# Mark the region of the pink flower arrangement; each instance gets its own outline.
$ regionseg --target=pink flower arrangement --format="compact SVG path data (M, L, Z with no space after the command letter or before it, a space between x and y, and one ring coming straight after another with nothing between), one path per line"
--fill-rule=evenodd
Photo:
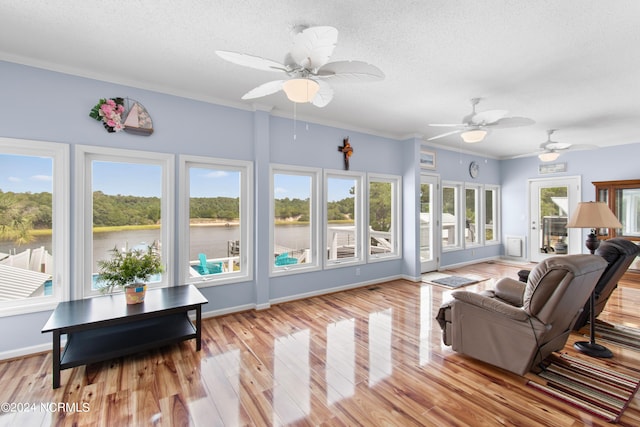
M113 98L109 99L101 98L98 104L93 107L89 115L93 118L99 121L102 121L104 126L108 132L117 132L123 130L124 126L122 122L122 115L125 111L123 98Z

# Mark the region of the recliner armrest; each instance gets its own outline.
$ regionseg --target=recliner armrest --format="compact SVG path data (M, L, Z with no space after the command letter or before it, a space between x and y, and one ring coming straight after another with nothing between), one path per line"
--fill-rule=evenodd
M463 291L454 291L452 295L455 300L465 302L477 306L518 321L526 321L530 316L520 308L510 305L499 300L481 295L473 292Z
M517 307L522 307L523 303L523 299L526 283L507 277L497 280L495 287L495 296Z

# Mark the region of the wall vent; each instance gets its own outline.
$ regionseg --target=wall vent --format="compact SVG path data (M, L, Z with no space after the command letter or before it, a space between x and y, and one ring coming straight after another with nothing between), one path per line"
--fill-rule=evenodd
M524 238L520 236L506 236L506 256L510 257L521 258L523 257L523 246Z

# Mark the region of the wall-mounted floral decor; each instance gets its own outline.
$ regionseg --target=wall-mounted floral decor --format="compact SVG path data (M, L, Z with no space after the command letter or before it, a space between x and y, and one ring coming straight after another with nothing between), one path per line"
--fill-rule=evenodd
M96 120L101 121L106 130L111 133L123 130L129 133L147 136L153 133L152 121L146 109L139 102L126 98L102 98L91 110L89 116Z
M103 125L108 132L118 132L124 129L124 126L122 122L122 116L125 111L124 102L124 98L109 98L111 99L102 98L92 109L89 116L96 120L101 121Z

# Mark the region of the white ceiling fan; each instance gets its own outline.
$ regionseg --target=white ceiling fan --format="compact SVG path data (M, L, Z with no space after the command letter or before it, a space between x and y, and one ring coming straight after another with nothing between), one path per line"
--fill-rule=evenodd
M468 143L473 143L482 141L490 131L491 129L495 129L525 126L535 124L534 120L523 117L507 117L508 112L505 110L490 110L482 112L476 112L476 106L482 98L471 98L472 109L471 113L463 117L461 123L457 124L429 124L429 126L438 127L453 127L457 129L434 136L427 140L430 141L451 135L460 133L463 140Z
M247 54L219 50L215 53L222 58L235 64L261 70L287 74L287 79L276 80L265 83L251 90L242 96L243 100L263 97L283 90L291 101L299 103L309 102L318 107L324 107L332 100L334 91L329 83L347 81L351 82L378 81L384 79L384 73L378 68L370 64L359 61L342 61L328 62L336 45L339 30L329 26L319 26L315 27L298 27L298 32L294 35L293 44L283 63Z
M516 156L513 158L525 157L533 155L537 155L542 162L547 162L556 160L562 152L569 151L586 150L597 149L597 146L588 144L578 144L562 143L551 140L551 135L558 129L549 129L547 132L547 140L541 144L537 152Z

